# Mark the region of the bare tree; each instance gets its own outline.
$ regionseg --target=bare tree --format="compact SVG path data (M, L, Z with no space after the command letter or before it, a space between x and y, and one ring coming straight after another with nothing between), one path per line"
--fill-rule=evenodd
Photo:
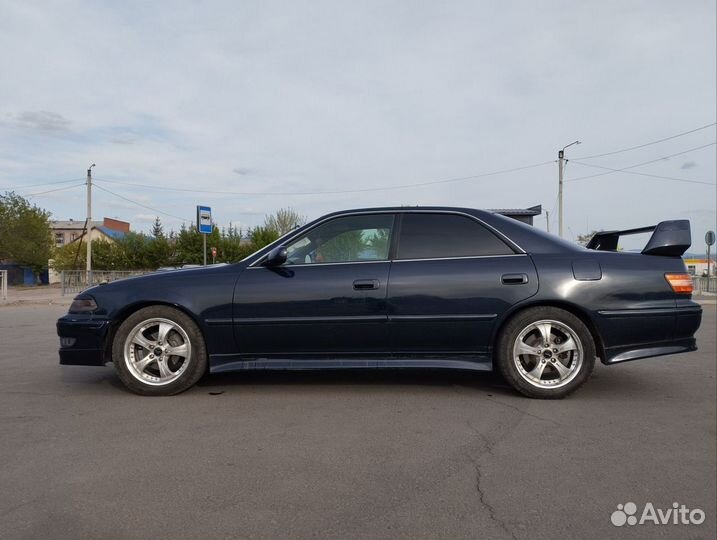
M586 246L587 244L593 236L599 232L603 232L601 231L593 230L592 232L583 234L578 234L576 239L577 243L583 246Z
M277 210L275 213L266 217L264 223L264 228L276 232L280 236L306 223L306 217L301 215L296 211L290 207Z

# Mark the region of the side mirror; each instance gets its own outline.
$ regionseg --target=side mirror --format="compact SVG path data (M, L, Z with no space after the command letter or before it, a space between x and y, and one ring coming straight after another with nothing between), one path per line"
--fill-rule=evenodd
M272 267L280 266L286 262L288 255L287 249L283 246L279 246L270 251L264 263L265 266Z

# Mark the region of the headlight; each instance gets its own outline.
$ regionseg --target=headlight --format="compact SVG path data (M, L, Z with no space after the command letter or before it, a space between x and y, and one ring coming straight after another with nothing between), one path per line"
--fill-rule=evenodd
M90 313L94 311L98 308L96 301L90 296L80 295L75 298L72 303L69 309L69 313Z

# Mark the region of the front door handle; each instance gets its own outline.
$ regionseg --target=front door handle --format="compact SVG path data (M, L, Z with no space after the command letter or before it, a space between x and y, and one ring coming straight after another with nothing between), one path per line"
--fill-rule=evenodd
M501 280L502 284L509 285L525 284L528 283L528 275L521 273L514 274L506 274L502 275Z
M356 290L375 290L379 288L380 284L379 279L363 279L361 280L355 280L353 283L353 288Z

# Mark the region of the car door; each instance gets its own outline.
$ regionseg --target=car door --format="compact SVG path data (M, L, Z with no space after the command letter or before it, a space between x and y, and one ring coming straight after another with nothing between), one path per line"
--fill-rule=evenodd
M391 348L396 354L425 355L448 354L484 354L488 352L493 329L497 319L512 305L535 294L538 288L536 270L529 256L519 251L494 232L471 216L459 213L421 212L411 212L401 214L397 249L391 270L388 301Z
M278 267L266 267L259 263L246 269L238 279L234 294L233 316L235 336L241 356L281 357L360 356L388 351L386 296L390 264L389 255L395 217L392 213L343 215L323 222L287 244L287 262Z

